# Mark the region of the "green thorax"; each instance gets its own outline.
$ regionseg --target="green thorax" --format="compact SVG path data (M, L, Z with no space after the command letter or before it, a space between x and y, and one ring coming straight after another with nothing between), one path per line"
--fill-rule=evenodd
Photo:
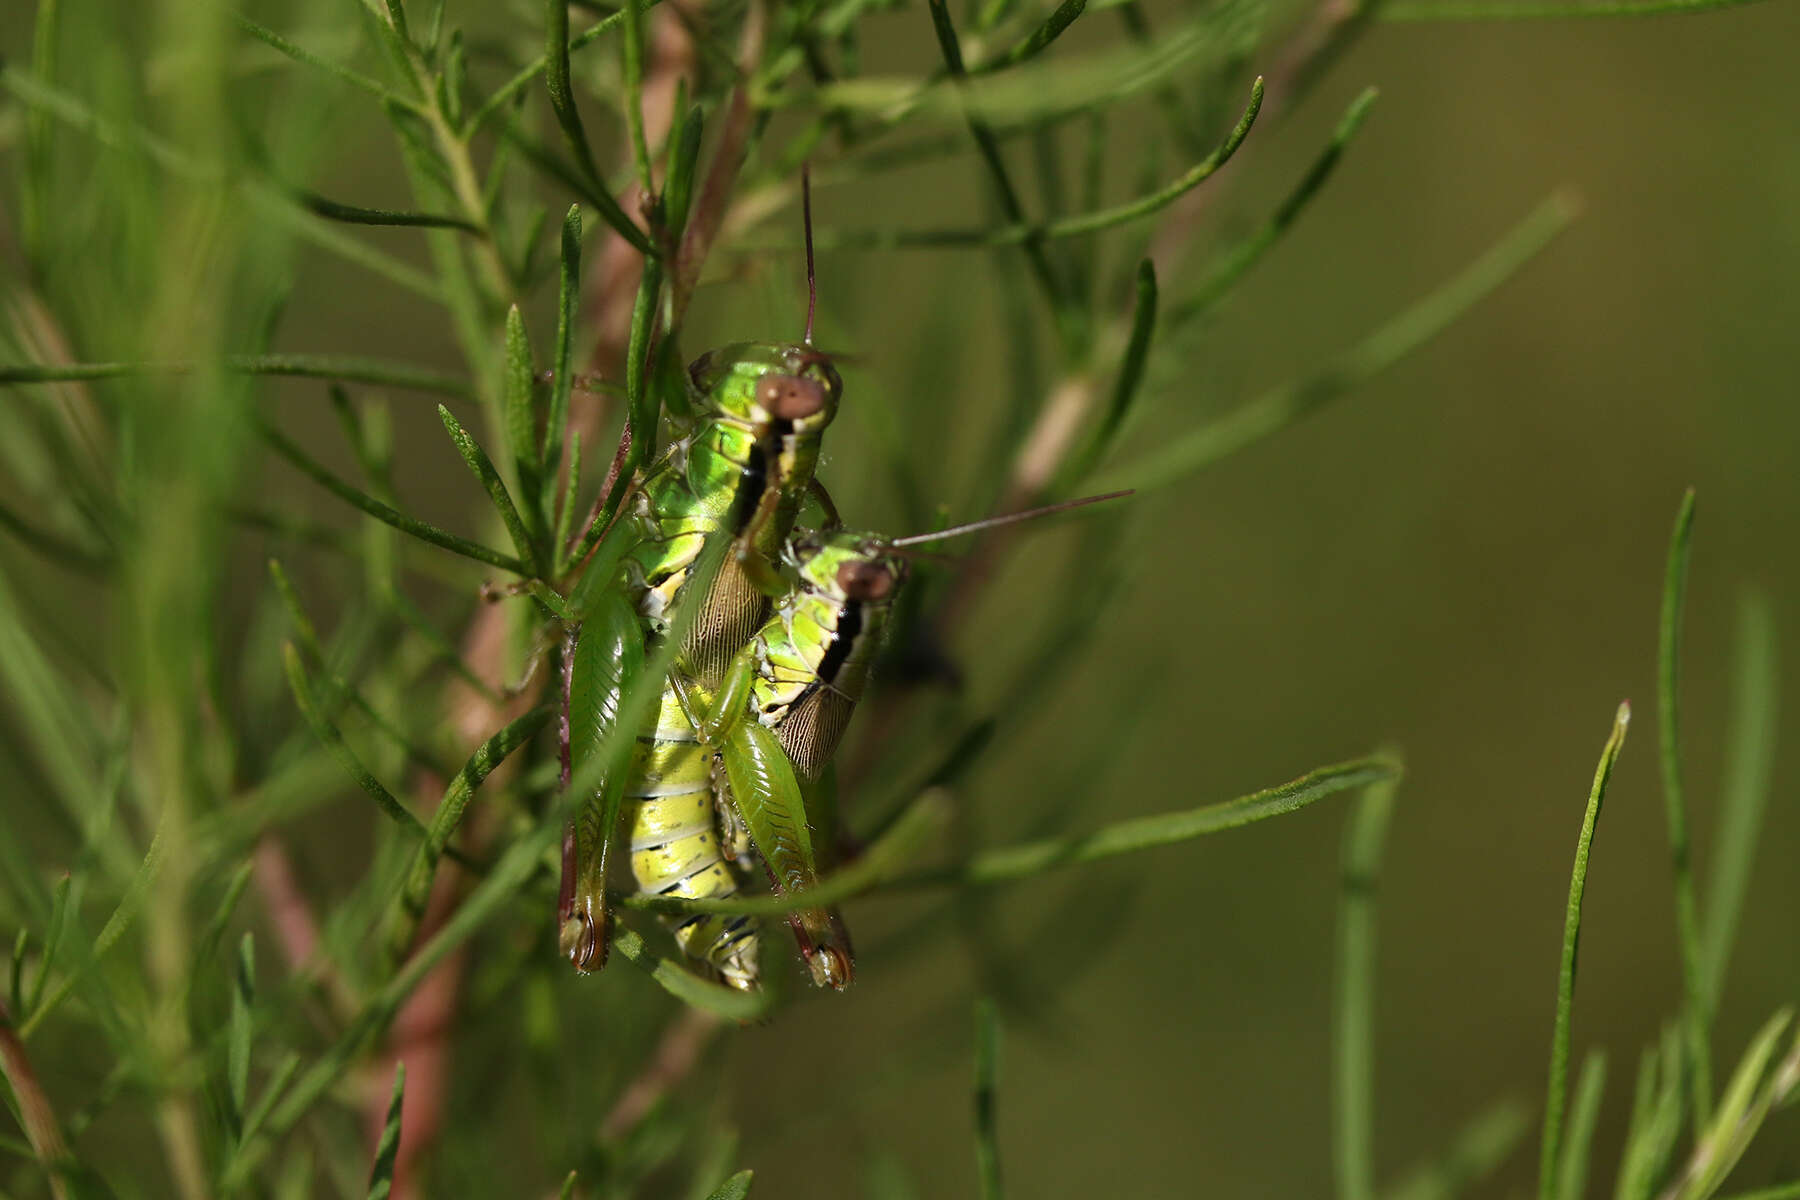
M629 559L634 584L641 586L639 610L655 627L667 620L707 536L719 532L737 544L715 582L683 655L699 676L711 683L762 620L768 604L741 564L746 553L773 567L811 483L823 432L836 413L842 383L826 358L805 346L742 343L704 354L689 368L689 383L699 418L644 472L630 512L638 528L638 542Z
M796 538L787 553L799 585L778 603L774 614L757 633L756 676L752 684L752 705L762 723L773 729L799 774L815 779L832 756L865 686L884 633L893 598L905 574L905 562L872 534L837 531Z

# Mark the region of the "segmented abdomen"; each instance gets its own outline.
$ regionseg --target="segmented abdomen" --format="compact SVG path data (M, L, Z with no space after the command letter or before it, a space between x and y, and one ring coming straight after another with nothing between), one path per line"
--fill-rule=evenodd
M632 871L641 893L697 899L724 898L737 893L737 882L722 853L714 804L711 752L700 744L674 689L667 688L652 725L638 737L625 787ZM758 930L752 917L702 915L672 920L675 938L688 956L711 964L729 985L746 991L756 986Z

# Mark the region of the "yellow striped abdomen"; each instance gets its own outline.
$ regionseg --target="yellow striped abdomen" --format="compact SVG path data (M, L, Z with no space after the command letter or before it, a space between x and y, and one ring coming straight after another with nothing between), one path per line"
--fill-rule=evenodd
M624 796L630 840L631 868L640 893L695 899L726 898L737 893L737 881L723 855L715 809L711 752L700 744L673 688L665 691L653 727L638 737ZM748 991L756 986L758 933L754 919L742 916L696 916L672 919L676 940L689 957L710 963L732 987Z

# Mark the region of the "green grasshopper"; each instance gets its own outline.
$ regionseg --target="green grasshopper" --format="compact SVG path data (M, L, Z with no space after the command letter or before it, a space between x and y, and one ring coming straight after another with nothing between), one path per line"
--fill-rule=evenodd
M682 705L710 692L767 615L770 596L784 588L776 561L813 482L821 435L835 414L842 388L829 358L812 347L813 275L809 219L807 245L809 305L803 344L740 343L699 357L688 370L689 408L698 414L630 488L621 527L607 536L630 548L610 558L598 553L577 590L584 618L565 655L570 766L590 756L615 724L625 683L642 671L644 637L664 638L680 605L697 604L653 720L640 731L630 762L610 771L565 834L558 934L564 954L583 972L603 966L607 935L604 883L621 807L629 800L633 868L641 890L699 897L732 895L736 884L722 861L716 833L703 837L692 806L713 792L698 783L712 756L700 748ZM726 931L709 922L684 922L676 932L682 943L740 988L754 983L754 927L741 922ZM710 538L728 537L731 549L699 596L688 595Z
M908 547L1042 516L1123 494L1117 493L1062 503L911 537L896 538L838 528L794 534L783 557L796 583L777 603L774 614L737 656L704 715L687 706L699 738L717 747L726 770L724 808L735 813L743 823L779 894L802 893L818 885L820 864L829 858L833 823L824 812L822 778L866 686L888 624L892 604L907 575ZM854 976L849 934L836 909L802 908L789 915L789 923L815 984L842 989Z

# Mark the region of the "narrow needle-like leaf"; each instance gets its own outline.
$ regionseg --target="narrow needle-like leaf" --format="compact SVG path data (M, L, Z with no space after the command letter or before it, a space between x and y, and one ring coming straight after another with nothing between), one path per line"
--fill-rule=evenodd
M272 427L264 427L263 434L273 448L297 468L331 492L369 515L419 539L477 561L524 576L533 573L524 562L401 513L339 479L309 456L296 444Z
M1429 0L1403 0L1399 3L1381 5L1377 19L1403 22L1442 21L1461 22L1491 20L1516 20L1635 17L1702 12L1759 3L1763 0L1596 0L1574 3L1543 2L1531 0L1515 3L1504 0L1448 0L1442 4Z
M1734 681L1720 819L1712 856L1707 901L1703 908L1706 929L1701 939L1704 955L1702 976L1708 1012L1716 1011L1736 934L1771 787L1778 724L1779 655L1772 601L1765 592L1751 591L1742 598L1734 657Z
M472 400L473 392L465 380L405 364L350 356L282 354L284 355L226 356L220 362L227 370L248 374L326 379L419 391ZM91 380L146 375L185 375L201 369L198 364L182 362L101 362L61 364L0 364L0 385Z
M770 1001L765 992L745 993L702 978L674 961L654 954L639 935L622 927L612 934L612 946L617 952L650 975L657 984L685 1003L733 1020L745 1022L759 1019L767 1013Z
M462 458L487 492L522 559L531 564L532 572L539 576L547 575L549 570L541 542L531 536L507 488L487 454L446 407L441 404L438 409L440 418Z
M1261 258L1278 241L1332 175L1350 141L1355 137L1379 97L1376 88L1364 89L1344 113L1328 143L1297 184L1263 223L1224 254L1193 294L1172 306L1168 317L1172 326L1183 324L1211 309Z
M1367 786L1354 803L1344 832L1339 909L1334 1088L1334 1153L1338 1200L1372 1200L1375 1194L1374 1149L1374 980L1376 964L1376 900L1382 855L1398 782L1388 778Z
M873 248L1035 245L1044 241L1087 235L1124 224L1159 211L1212 176L1234 155L1254 124L1264 97L1264 81L1260 76L1254 81L1249 102L1235 127L1211 154L1162 188L1131 201L1103 209L1046 222L1031 223L1009 213L1009 223L993 229L823 232L818 236L817 245L830 248Z
M588 143L570 82L568 24L568 0L547 0L545 75L552 108L565 139L575 157L576 169L589 186L588 197L606 221L624 238L646 255L653 256L657 251L641 228L630 219L605 185Z
M1712 1098L1708 1011L1702 969L1699 924L1692 870L1680 735L1680 656L1692 527L1696 494L1691 487L1683 496L1672 531L1665 576L1659 630L1658 709L1662 778L1685 1002L1681 1019L1686 1041L1689 1097L1696 1133L1711 1121Z
M975 1017L974 1090L974 1110L978 1183L981 1200L1001 1200L1003 1195L997 1137L997 1090L999 1043L998 1012L992 997L982 997L977 1001Z
M745 1200L750 1193L754 1174L751 1170L745 1169L730 1176L707 1196L705 1200Z
M296 189L290 193L295 201L308 211L327 219L345 223L378 226L452 228L478 234L484 233L481 227L461 217L443 214L376 209L344 204L302 189Z
M1576 1097L1571 1112L1557 1176L1557 1195L1565 1200L1580 1200L1587 1195L1586 1185L1590 1158L1606 1080L1606 1058L1603 1051L1596 1049L1587 1053L1576 1087Z
M1539 1200L1558 1200L1557 1185L1563 1145L1571 1017L1576 979L1577 954L1584 893L1592 843L1608 783L1626 735L1630 717L1629 703L1620 703L1612 730L1599 759L1579 835L1569 891L1560 963L1540 1157Z
M1041 53L1081 16L1087 5L1087 0L1064 0L1044 20L1039 26L1012 48L997 58L972 69L971 75L986 74L1016 66Z
M550 395L539 460L541 476L546 480L554 480L562 457L573 383L573 347L579 307L582 221L579 205L571 205L562 224L559 245L559 278L557 332L551 364ZM557 548L566 544L566 538L559 536L554 540ZM572 466L569 486L574 486L577 473Z
M344 740L341 733L323 714L313 694L298 650L291 642L283 647L284 666L297 707L318 738L364 791L373 799L384 814L409 832L421 838L426 836L425 826L366 767Z
M479 747L445 789L400 895L395 900L389 935L389 952L396 962L408 948L422 918L438 863L459 827L474 793L501 762L531 739L548 721L554 709L547 705L530 711L499 730Z
M369 1200L386 1200L392 1190L394 1171L400 1145L405 1073L405 1061L396 1062L389 1105L372 1166L367 1195Z
M891 886L939 885L943 884L988 885L1034 876L1054 869L1169 845L1292 812L1334 793L1400 776L1400 765L1384 758L1367 758L1316 770L1288 783L1217 804L1152 816L1121 821L1084 836L1026 843L979 853L964 864L904 877Z
M1479 1114L1460 1131L1442 1157L1410 1171L1399 1184L1383 1193L1384 1200L1455 1200L1505 1162L1527 1131L1529 1123L1529 1107L1517 1098L1508 1098L1491 1106Z

